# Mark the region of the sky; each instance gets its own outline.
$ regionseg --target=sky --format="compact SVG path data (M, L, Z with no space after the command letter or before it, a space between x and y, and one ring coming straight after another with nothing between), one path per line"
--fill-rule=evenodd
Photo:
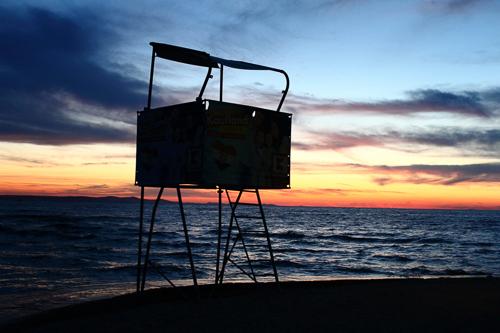
M291 190L262 192L264 202L272 204L354 207L500 209L500 23L500 0L442 0L372 1L356 0L310 1L7 1L0 3L0 195L45 195L138 196L139 189L134 186L136 112L145 107L151 52L149 42L156 41L202 50L219 57L246 61L285 69L291 78L290 91L282 110L293 114L292 141ZM271 72L251 72L226 69L224 73L225 100L273 109L277 106L284 83L281 76ZM205 74L204 68L158 60L155 79L153 107L194 100ZM200 190L185 192L187 200L193 202L213 202L217 199L215 191ZM216 70L206 92L208 98L218 99L218 74ZM166 199L173 199L173 191L166 191Z

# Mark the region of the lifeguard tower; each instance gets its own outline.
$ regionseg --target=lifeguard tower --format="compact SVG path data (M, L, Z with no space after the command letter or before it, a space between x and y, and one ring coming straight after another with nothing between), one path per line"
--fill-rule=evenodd
M182 198L181 189L216 189L218 196L217 258L214 284L223 283L225 268L231 264L255 282L259 281L260 275L254 265L256 258L252 251L257 248L265 248L270 276L277 282L278 276L270 238L259 192L260 189L290 189L291 114L280 112L289 88L288 74L283 70L251 63L218 58L201 51L166 44L151 42L152 54L147 106L137 114L136 184L141 190L137 272L137 291L144 291L148 267L154 264L150 261L151 244L157 208L165 187L176 190L193 282L197 286L196 272L189 239L189 233ZM286 85L275 111L252 106L223 102L224 67L245 70L261 70L277 72L285 77ZM207 73L197 96L193 96L194 100L179 104L153 108L151 107L155 62L156 58L164 59L207 68ZM160 188L154 203L148 232L144 232L144 187ZM205 89L212 76L213 69L218 69L220 77L219 100L202 99ZM224 243L222 237L222 195L224 191L231 209L231 214ZM256 214L237 214L239 206L255 206ZM232 255L238 247L242 250L246 259L244 263L233 260ZM255 193L256 202L241 202L243 192ZM145 236L147 249L142 250ZM259 268L264 260L259 257ZM164 276L173 287L171 280ZM243 225L253 225L248 229ZM222 246L224 251L221 261Z

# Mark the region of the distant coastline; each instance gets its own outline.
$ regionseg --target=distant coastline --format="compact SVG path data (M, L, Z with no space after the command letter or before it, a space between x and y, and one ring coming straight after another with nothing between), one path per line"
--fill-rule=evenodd
M329 209L333 208L344 209L393 210L405 210L446 211L450 210L463 211L500 211L500 206L489 208L464 208L460 207L438 208L419 208L397 207L360 207L354 206L350 207L346 206L325 206L303 205L282 205L265 203L264 206L281 207L289 207L320 208ZM16 199L20 200L27 199L38 199L42 200L47 198L56 200L67 201L90 200L117 202L138 202L140 201L138 197L100 196L71 196L49 195L4 195L0 194L0 199ZM206 202L202 203L185 201L186 204L195 205L212 205L217 203L215 202ZM162 203L177 204L176 201L162 199ZM153 202L155 199L144 199L149 202ZM224 200L222 204L228 204Z

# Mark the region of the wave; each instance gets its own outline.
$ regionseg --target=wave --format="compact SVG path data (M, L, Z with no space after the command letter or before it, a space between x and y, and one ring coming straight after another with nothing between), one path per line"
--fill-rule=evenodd
M58 233L58 237L60 237L67 240L90 240L98 238L98 237L96 234L92 233L85 233L79 234L71 233L73 234L62 233Z
M41 222L39 221L46 222L44 221L53 222L72 222L79 218L78 217L66 215L56 214L52 215L52 214L48 215L38 214L0 214L0 219L5 220L27 220L31 222Z
M273 248L273 252L276 253L318 253L331 252L331 250L326 248L322 249L299 248L298 248Z
M44 229L32 228L27 228L24 226L17 227L3 226L0 225L0 231L2 234L6 234L22 236L36 237L49 235L53 235L55 233L52 231Z
M371 267L363 266L340 266L342 265L335 266L334 264L333 271L337 271L354 274L379 274L383 273L379 270L375 269Z
M135 264L121 264L115 263L117 264L113 264L105 266L98 266L93 268L98 271L117 272L124 272L122 271L129 272L136 272L137 270L137 265Z
M267 214L279 275L284 279L293 274L313 276L402 276L407 277L426 276L500 275L499 244L500 211L471 211L457 212L441 211L302 208L265 207ZM65 293L74 300L79 297L76 291L89 285L102 290L102 282L128 281L133 289L136 275L138 212L138 202L110 205L108 201L94 200L91 205L86 201L65 201L48 199L44 202L14 204L10 201L0 206L0 293L29 294L29 302L36 302L28 288L34 286L49 296L57 289ZM178 206L162 206L155 229L151 257L169 278L189 280L190 270L182 225L178 223ZM191 214L189 218L190 239L198 276L214 277L217 234L217 209L211 206L197 205L188 207ZM255 270L268 273L272 271L269 260L255 263ZM148 272L148 282L163 281L151 266ZM243 262L246 258L239 242L233 258ZM150 202L147 206L143 231L148 232L151 207ZM252 257L269 259L266 252L251 251ZM255 245L266 244L265 239L255 239ZM144 234L143 255L148 234ZM241 273L230 264L231 272ZM226 228L223 237L223 250L227 233ZM174 213L176 221L168 220Z
M304 233L292 230L287 230L289 231L283 232L274 233L270 234L271 239L272 238L291 239L300 239L305 237L306 236Z
M367 243L379 243L402 244L416 243L419 244L441 244L452 243L452 241L448 239L435 237L426 238L424 237L381 237L358 236L339 234L335 234L333 235L326 235L318 236L318 238L326 239L337 240L344 242Z
M413 259L403 255L373 255L372 258L373 258L386 261L406 262L411 262L415 260Z
M328 238L341 241L348 242L373 243L410 243L416 240L412 238L387 238L360 236L353 236L349 235L335 234L336 235L325 236L321 238Z
M428 238L420 238L416 239L415 243L422 244L449 244L454 242L452 240L439 237L430 237Z
M282 268L303 268L308 267L308 264L302 263L296 261L290 260L278 260L280 261L276 261L276 266Z

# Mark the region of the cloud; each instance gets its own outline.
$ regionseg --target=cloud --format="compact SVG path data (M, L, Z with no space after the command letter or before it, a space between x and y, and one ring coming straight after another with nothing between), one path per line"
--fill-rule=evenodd
M133 142L135 135L135 111L144 107L147 82L134 78L126 64L117 65L111 60L118 50L115 46L122 37L119 33L138 23L137 16L130 21L126 18L104 17L110 13L95 12L79 8L64 12L32 7L10 7L0 7L0 37L2 41L2 51L0 55L0 140L5 141L55 145L99 143ZM406 98L370 102L322 99L291 94L285 103L284 110L296 112L300 116L307 114L364 113L373 113L385 115L408 115L432 112L438 112L485 118L497 115L500 108L500 87L491 90L457 92L432 89L409 91ZM217 34L227 44L228 35L239 36L240 31L249 38L260 38L259 27L274 28L273 21L279 18L280 9L286 11L286 15L293 17L306 12L311 15L320 11L337 7L350 1L323 1L311 3L298 3L290 10L287 1L274 4L254 6L246 4L224 5L225 12L238 14L228 20L218 16L213 19L218 25L203 34ZM335 139L340 142L338 148L353 146L357 144L379 144L379 137L340 132ZM164 102L178 102L192 95L190 89L173 89L169 88L169 100ZM263 103L276 108L280 97L279 89L275 95L263 95ZM240 28L227 31L227 26L235 25ZM127 27L118 25L120 20L125 20ZM257 84L253 86L255 91L264 88Z
M84 166L88 166L101 165L125 165L128 163L126 162L87 162L80 165Z
M444 1L443 4L448 10L455 11L461 10L472 7L473 6L480 3L484 3L486 1L484 0L451 0L447 1Z
M330 100L308 96L290 95L286 102L285 109L289 109L295 113L302 114L325 114L348 113L370 113L401 116L425 113L444 113L455 114L463 116L484 118L496 116L500 110L500 87L487 90L479 91L471 91L453 92L434 89L424 89L411 91L407 92L407 99L383 100L372 102L349 101L336 99Z
M387 193L398 194L402 194L405 192L397 191L374 190L364 189L357 189L335 188L294 188L293 191L295 196L306 195L312 195L333 196L331 195L345 196L355 194L360 194Z
M252 54L265 59L264 55L274 52L286 43L284 36L291 38L311 38L307 29L297 29L297 21L301 22L313 20L318 21L318 17L322 15L328 15L328 19L332 19L336 13L336 9L357 1L351 0L321 0L301 1L276 0L272 1L238 1L222 2L218 1L206 3L207 7L217 7L219 13L213 13L209 29L204 29L206 34L204 37L206 46L221 56L232 56L238 54ZM200 7L195 10L207 11L206 7ZM193 12L192 5L188 4L189 13ZM252 59L241 59L250 61ZM257 52L257 44L259 49Z
M377 100L368 102L364 101L348 100L332 98L321 98L306 94L296 94L292 92L288 94L283 107L283 111L293 113L299 117L309 115L368 114L410 116L428 113L438 113L485 119L496 117L500 115L500 87L491 87L487 89L458 91L450 91L439 89L418 89L405 92L406 98ZM279 93L269 92L269 87L240 87L239 91L244 98L243 103L254 103L257 97L260 104L272 109L279 99Z
M306 150L341 150L343 149L361 146L378 146L383 145L382 138L376 135L363 134L352 132L334 133L314 132L308 132L314 136L312 142L305 142L293 141L292 145L295 149Z
M480 5L491 3L491 0L442 0L438 1L434 0L428 0L423 3L423 9L428 11L432 11L445 14L454 14L466 12Z
M101 65L106 61L101 61L113 47L114 33L100 16L92 12L81 10L72 14L59 14L46 9L30 7L5 8L0 7L0 40L2 40L2 52L0 52L0 141L27 142L42 144L61 144L132 141L134 136L130 125L134 123L135 111L145 102L146 83L119 73L121 68ZM124 123L118 126L111 125L116 119Z
M393 149L407 151L406 146L411 145L412 151L424 149L429 146L453 148L458 150L465 154L470 155L500 157L500 129L467 129L442 127L410 132L405 132L393 130L382 130L377 133L338 132L328 133L317 131L308 131L309 135L312 136L312 140L308 142L302 142L294 141L292 146L296 149L307 150L341 150L349 148L364 146L380 147L382 146L389 147Z
M445 128L441 128L431 131L408 133L402 133L393 131L389 133L394 139L403 142L434 146L455 148L465 152L474 153L483 156L493 156L500 157L500 129L467 129Z
M17 156L13 156L5 154L0 154L0 160L12 162L17 162L25 164L38 166L47 164L47 162L39 159L34 159L21 157Z
M54 194L61 195L68 195L73 196L77 195L88 196L135 196L138 194L138 188L134 185L125 183L121 184L116 184L112 185L100 183L98 184L68 184L68 187L60 188L49 189L45 191L50 191Z
M484 163L480 164L456 165L428 165L422 164L418 165L396 166L388 166L382 165L374 166L370 166L359 164L347 164L346 166L355 170L370 173L377 173L380 175L374 177L373 181L381 186L393 183L429 184L448 185L453 185L461 183L496 183L500 182L500 163Z
M493 104L496 105L498 111L498 107L500 104L500 87L495 87L497 88L493 88L483 91L482 94L484 98L484 99L489 101Z

